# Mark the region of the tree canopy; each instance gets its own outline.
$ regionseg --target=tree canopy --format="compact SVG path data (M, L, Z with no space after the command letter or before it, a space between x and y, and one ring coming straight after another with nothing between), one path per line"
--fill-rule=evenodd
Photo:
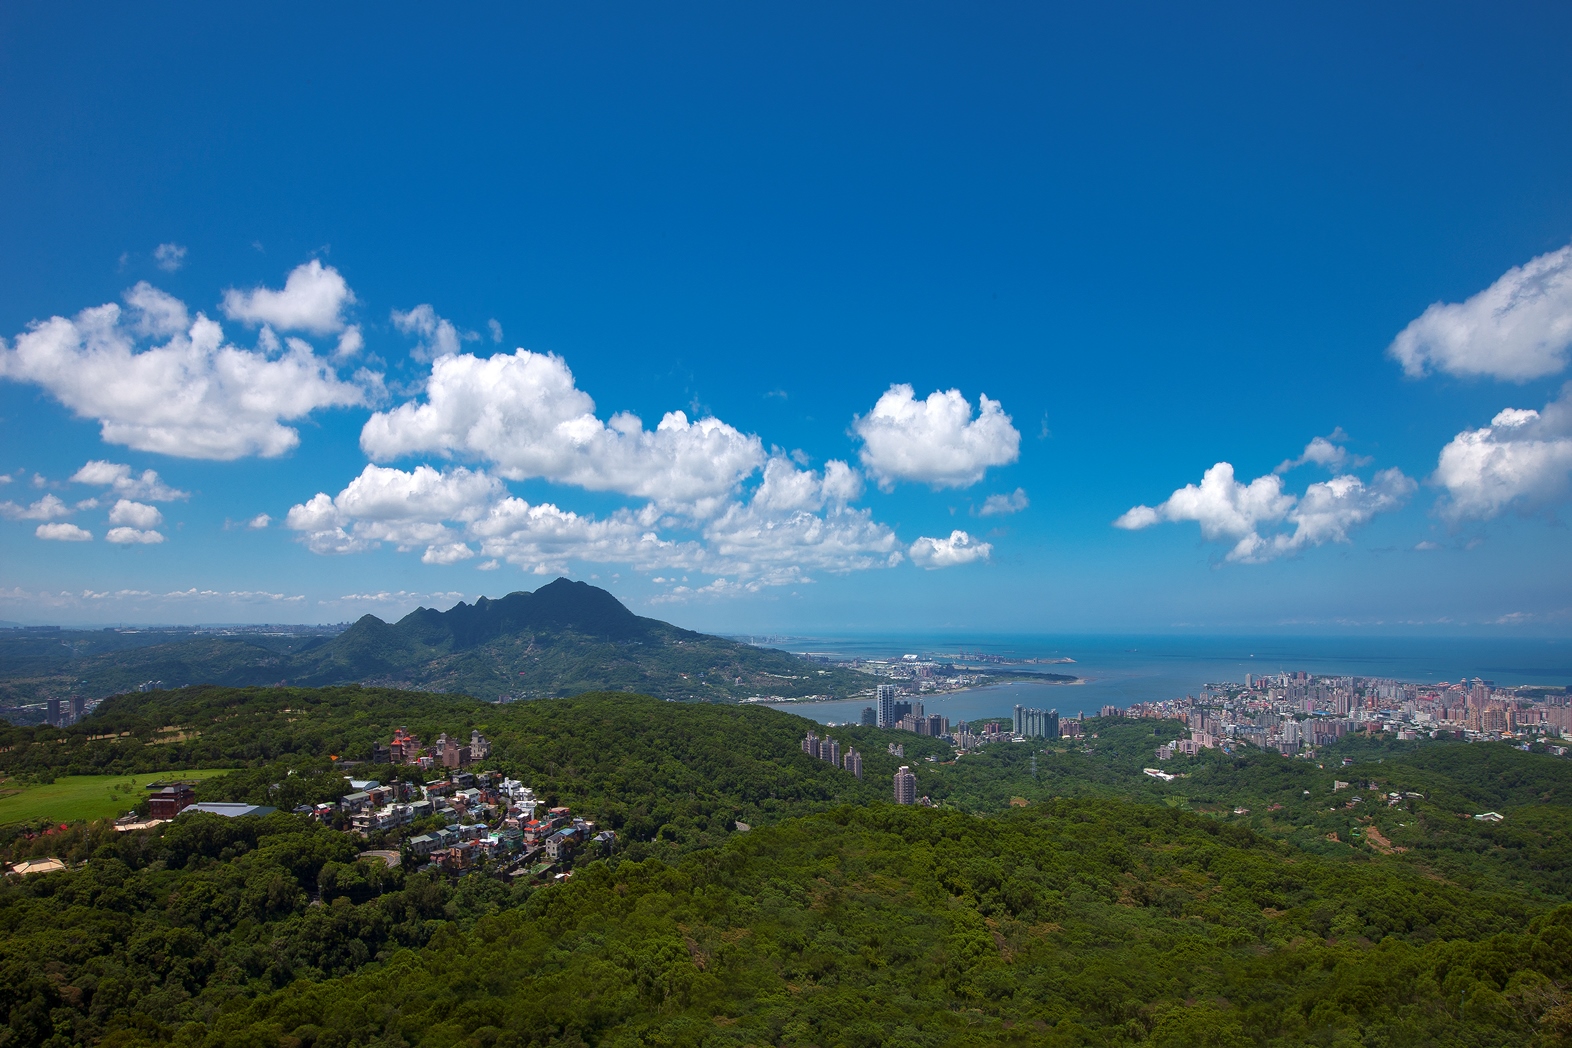
M0 771L14 781L97 770L134 771L228 761L242 770L204 782L199 795L272 803L334 796L345 791L344 767L401 724L425 738L481 730L494 742L489 765L619 831L619 849L554 884L508 884L483 873L456 877L358 859L364 842L289 812L235 820L189 815L147 832L117 833L105 822L40 836L9 829L6 856L57 855L69 869L0 884L0 1044L227 1045L1185 1045L1563 1045L1572 1034L1572 915L1566 878L1568 762L1495 744L1395 745L1354 740L1318 761L1212 751L1164 765L1179 777L1163 783L1141 773L1149 752L1177 724L1093 720L1081 742L999 744L959 757L942 741L864 727L829 731L866 754L863 781L800 750L809 721L763 708L675 703L616 693L498 706L453 696L348 688L188 689L117 698L79 729L13 728L0 737ZM913 765L932 809L888 803L896 764ZM1471 818L1481 804L1506 815L1498 825Z

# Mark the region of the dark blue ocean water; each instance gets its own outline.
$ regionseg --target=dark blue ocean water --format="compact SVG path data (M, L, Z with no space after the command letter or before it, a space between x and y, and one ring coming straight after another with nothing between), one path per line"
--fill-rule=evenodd
M1072 658L1073 664L1007 668L1065 673L1082 678L1082 683L1067 685L1027 682L997 685L924 700L926 712L943 714L953 721L1010 714L1015 704L1058 710L1062 716L1096 713L1100 707L1194 695L1210 681L1242 681L1246 672L1260 675L1303 670L1312 674L1381 677L1428 683L1480 677L1503 686L1519 684L1572 685L1572 641L1555 639L1367 637L1259 637L1091 636L1065 637L866 637L791 638L772 645L793 650L872 658L980 652L1008 657ZM842 702L781 704L776 706L826 723L855 721L866 700Z

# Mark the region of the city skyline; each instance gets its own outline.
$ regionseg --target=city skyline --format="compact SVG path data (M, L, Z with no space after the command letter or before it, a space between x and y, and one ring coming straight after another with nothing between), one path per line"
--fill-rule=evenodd
M692 5L660 14L516 13L479 39L472 24L415 17L367 26L330 12L321 37L198 7L106 15L84 28L52 11L6 11L1 114L19 157L0 177L12 251L0 263L1 621L71 624L343 621L536 588L559 574L608 588L637 612L714 632L870 628L944 631L1406 630L1566 636L1572 623L1565 517L1572 469L1572 206L1564 187L1571 74L1556 54L1567 12L1392 8L1349 28L1336 13L1208 14L994 11L728 11Z

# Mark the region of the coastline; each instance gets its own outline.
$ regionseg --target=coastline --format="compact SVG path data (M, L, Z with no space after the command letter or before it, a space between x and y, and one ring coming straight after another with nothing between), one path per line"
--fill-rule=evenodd
M940 700L949 697L966 695L1012 684L1024 683L1039 686L1069 687L1095 683L1098 678L1078 677L1068 680L1044 679L1043 675L1023 674L960 688L902 696L902 702L907 699ZM831 696L816 695L799 697L777 696L754 696L738 700L739 704L766 705L788 704L801 705L863 701L873 701L873 695L857 695L840 698Z

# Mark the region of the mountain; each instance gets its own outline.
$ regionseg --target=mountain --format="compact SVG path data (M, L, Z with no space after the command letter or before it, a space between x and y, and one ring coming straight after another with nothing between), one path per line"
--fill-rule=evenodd
M646 642L664 628L694 639L702 636L653 619L637 617L606 590L561 578L533 593L520 591L496 600L480 597L473 606L461 602L446 612L420 607L391 626L368 613L326 647L348 652L377 650L389 645L402 649L452 653L468 651L517 635L567 634L610 643Z
M458 604L446 611L420 607L392 624L368 614L335 637L198 636L133 646L118 635L60 633L49 639L0 647L0 698L9 706L73 692L96 698L133 689L145 681L161 681L167 689L198 683L237 686L286 683L311 687L347 683L465 693L484 699L560 696L595 690L628 690L670 699L734 700L760 694L795 697L822 693L844 698L871 690L873 679L856 671L812 664L783 651L755 647L635 615L606 590L561 578L536 590Z
M762 693L794 696L827 693L844 696L870 689L872 681L865 675L842 669L818 667L789 654L682 629L660 620L636 616L606 590L560 578L534 592L516 592L495 600L480 598L473 606L462 602L445 612L421 607L391 625L369 614L337 637L298 655L279 677L299 686L349 682L463 692L488 700L503 695L527 698L600 690L630 690L665 698L735 699Z
M423 608L409 614L396 625L434 644L448 642L455 650L472 647L506 635L532 630L571 631L612 640L625 640L647 637L653 628L674 628L661 621L636 616L606 590L561 578L532 593L520 591L494 601L481 596L472 607L461 602L445 613ZM689 637L701 636L686 630L680 632Z

